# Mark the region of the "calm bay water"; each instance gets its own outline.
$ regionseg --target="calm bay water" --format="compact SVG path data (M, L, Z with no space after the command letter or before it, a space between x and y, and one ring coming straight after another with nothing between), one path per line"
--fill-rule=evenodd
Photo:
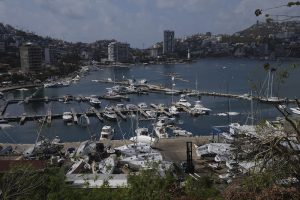
M164 65L132 66L128 68L106 68L96 71L92 71L86 76L82 78L78 84L74 84L68 87L60 88L45 88L37 93L39 97L46 96L50 97L61 96L68 94L75 96L79 95L88 96L93 94L100 95L104 94L107 88L112 86L111 84L97 83L90 81L94 79L103 79L110 78L120 80L124 77L134 79L147 79L149 83L160 84L166 86L171 87L172 83L171 78L162 74L176 73L181 76L182 80L175 80L175 89L195 89L197 84L198 90L203 91L230 93L239 94L250 93L251 87L254 83L258 86L264 81L267 74L263 67L264 61L245 59L219 58L217 59L203 59L191 64ZM244 123L250 110L250 101L238 100L224 98L210 97L202 97L202 103L207 107L213 110L211 115L194 118L186 114L181 114L177 120L179 126L191 132L195 135L206 135L210 134L212 126L226 125L230 122L237 122ZM115 139L127 138L133 135L132 127L136 127L136 122L135 118L128 118L127 122L121 121L119 125L115 122L110 122L106 121L102 123L95 118L90 118L91 124L88 128L84 128L77 125L67 125L61 120L53 120L51 126L44 125L41 134L51 138L57 135L64 141L82 141L88 139L92 133L99 137L101 128L105 125L111 125L115 127L116 134ZM20 115L25 112L29 115L34 114L45 114L50 106L53 113L61 113L69 110L73 107L78 112L86 111L90 106L88 103L83 103L73 102L66 104L59 102L47 103L14 104L9 106L5 115L10 116ZM278 71L286 69L290 69L289 79L280 85L275 76L274 94L283 97L294 98L300 96L299 78L300 72L299 68L291 70L290 65L295 63L299 65L299 61L286 61L282 63L276 62L271 63L271 66L277 67ZM37 137L37 133L40 128L37 122L27 122L23 125L14 124L14 128L4 130L0 130L0 142L33 143ZM158 103L171 104L171 96L162 94L151 93L148 95L130 95L130 102L121 102L124 103L136 103L145 102L149 105L151 103ZM256 121L264 119L274 119L280 115L272 106L260 104L255 102L254 107ZM21 91L17 90L6 94L6 98L10 99L17 98L24 98L35 92L35 88L27 91ZM217 116L216 114L229 111L241 113L239 115L228 118L227 116ZM153 121L140 121L138 126L152 128ZM115 104L119 102L111 102L102 100L102 109L108 104ZM193 104L196 98L187 98ZM176 101L180 98L174 95L174 100Z

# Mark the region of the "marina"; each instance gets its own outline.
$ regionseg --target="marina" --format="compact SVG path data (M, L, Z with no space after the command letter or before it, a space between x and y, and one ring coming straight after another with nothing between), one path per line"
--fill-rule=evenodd
M176 125L182 129L192 133L202 133L199 135L210 135L211 125L222 125L227 124L228 120L241 122L246 119L248 111L241 107L248 107L252 99L255 103L255 110L262 113L262 117L271 118L276 118L276 110L272 101L270 105L265 102L261 102L258 94L243 91L234 87L239 86L244 88L245 84L238 84L240 79L235 80L226 75L229 68L224 69L218 65L215 61L209 59L190 64L148 66L135 66L128 68L107 68L80 76L72 75L76 78L75 82L71 81L69 86L51 87L30 86L27 90L10 90L5 92L0 103L1 117L15 127L7 131L15 141L23 142L18 140L20 125L27 136L24 142L34 141L34 134L30 132L29 127L35 126L36 122L45 119L47 124L51 125L44 130L46 135L53 135L57 128L66 132L72 129L73 135L59 135L63 140L72 141L81 140L89 135L88 129L75 126L81 116L86 115L89 119L92 132L97 135L102 126L108 123L116 129L115 139L120 139L125 132L131 136L131 125L134 115L138 113L140 123L154 130L151 124L155 122L158 116L163 115L170 117L175 116L176 120ZM232 65L233 71L244 70L246 66L240 66L239 62L245 62L253 65L254 61L234 59L236 60L220 59L226 65ZM204 83L205 70L211 70L205 66L210 66L214 71L213 75L223 77L209 83ZM295 107L296 101L294 96L286 94L282 102L275 102L289 106ZM118 119L114 122L104 116L105 107L111 107ZM182 71L182 67L187 67L197 71L198 80L195 88L195 77L190 77L186 71ZM66 125L60 122L64 112L71 112L72 121ZM182 94L190 105L190 108L177 103ZM233 82L229 93L225 88L220 90L220 85L224 85L227 81ZM196 109L196 103L200 100L203 107L212 110L206 113L201 109ZM0 135L0 141L12 141L4 135ZM138 105L143 102L149 106L139 109ZM152 74L157 74L158 79L154 80ZM91 102L91 98L99 100L95 103ZM258 80L263 80L264 76L260 76ZM219 80L218 86L214 83ZM152 72L144 74L144 71ZM199 72L200 67L203 73ZM110 79L106 77L115 77Z

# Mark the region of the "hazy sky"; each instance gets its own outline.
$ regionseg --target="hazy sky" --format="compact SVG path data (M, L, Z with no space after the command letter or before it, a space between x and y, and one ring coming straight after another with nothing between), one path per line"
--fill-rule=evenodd
M148 47L158 41L162 40L164 29L170 29L175 31L175 37L180 37L209 31L213 33L233 33L243 29L256 22L257 18L254 14L255 8L266 8L287 3L289 1L275 0L0 0L0 22L6 23L27 30L32 31L44 36L48 35L53 37L75 42L77 41L88 42L103 39L116 39L124 42L128 42L134 47ZM295 13L299 12L299 7L289 9L288 13ZM288 9L282 8L279 13L286 13Z

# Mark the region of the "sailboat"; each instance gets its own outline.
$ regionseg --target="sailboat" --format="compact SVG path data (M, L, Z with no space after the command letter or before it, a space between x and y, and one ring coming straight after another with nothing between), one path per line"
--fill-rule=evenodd
M173 75L172 78L172 95L171 106L168 110L170 111L168 112L175 116L176 114L176 116L180 114L179 113L178 109L174 104L173 106L174 102L173 96L174 92L173 94L175 84L174 81L175 77Z
M270 103L280 103L284 102L284 99L274 96L273 95L273 90L274 76L274 72L277 70L274 68L272 68L268 70L267 79L266 78L265 82L267 81L266 97L261 97L260 100L261 102Z

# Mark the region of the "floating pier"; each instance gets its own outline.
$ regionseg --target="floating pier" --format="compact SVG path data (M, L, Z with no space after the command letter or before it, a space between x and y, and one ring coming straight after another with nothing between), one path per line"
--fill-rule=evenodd
M119 110L114 109L115 113L124 120L125 120L128 118Z
M19 124L22 125L25 123L26 118L26 114L23 114L20 119L20 120Z
M99 121L103 122L104 120L100 113L95 107L91 107L91 111L96 114L96 115L99 120Z
M8 102L5 102L3 106L1 106L0 110L0 114L2 117L5 112L9 104Z
M147 120L149 116L147 114L143 109L140 109L138 110L141 115L143 115Z

